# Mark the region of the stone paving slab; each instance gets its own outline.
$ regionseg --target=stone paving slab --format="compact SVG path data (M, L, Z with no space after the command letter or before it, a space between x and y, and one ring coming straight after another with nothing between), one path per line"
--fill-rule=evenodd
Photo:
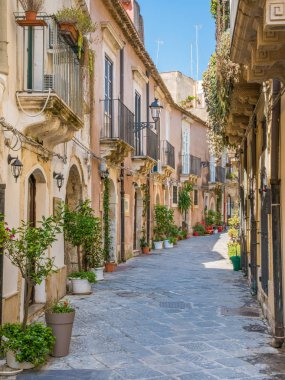
M249 317L237 315L235 311L244 307L254 310L259 309L256 301L251 295L241 272L234 272L226 254L227 235L213 235L215 236L193 238L180 242L173 250L163 250L154 254L135 258L120 266L115 273L106 274L106 280L94 285L92 295L83 297L77 296L69 297L76 310L76 315L69 357L62 358L51 358L41 370L26 372L18 376L17 380L34 379L97 379L127 379L180 380L255 379L283 379L283 371L264 362L264 358L279 355L285 359L285 355L270 347L270 337L267 332L267 326L262 317ZM229 310L228 315L223 315L222 310Z

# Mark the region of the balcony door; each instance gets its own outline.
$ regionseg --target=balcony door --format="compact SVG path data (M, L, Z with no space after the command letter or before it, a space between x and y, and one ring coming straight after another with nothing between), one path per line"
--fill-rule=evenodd
M104 125L105 131L104 136L109 137L114 137L113 122L113 117L112 119L113 113L113 106L112 102L113 94L113 63L108 56L105 56L105 74L104 79L105 83L104 98Z
M135 95L135 125L137 129L140 125L141 121L141 96L136 90ZM137 156L141 156L143 155L142 148L142 130L137 130L135 133L135 155Z
M189 130L184 130L183 133L183 142L182 146L183 146L182 165L182 174L186 174L186 175L190 174L190 154L189 156L190 148L190 134Z

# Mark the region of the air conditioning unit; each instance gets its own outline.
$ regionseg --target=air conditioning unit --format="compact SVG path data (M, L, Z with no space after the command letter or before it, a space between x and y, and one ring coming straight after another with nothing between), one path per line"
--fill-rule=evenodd
M50 89L54 90L54 75L52 74L44 74L44 84L43 82L44 91L48 91Z

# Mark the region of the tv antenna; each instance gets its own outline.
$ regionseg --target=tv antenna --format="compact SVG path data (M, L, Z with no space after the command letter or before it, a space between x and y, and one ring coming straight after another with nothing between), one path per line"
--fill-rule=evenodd
M165 44L163 43L165 42L159 39L155 42L157 42L157 47L156 62L156 67L158 67L159 58L160 46L161 45Z
M199 80L199 39L198 37L199 31L202 27L202 25L195 24L197 25L194 25L196 32L196 80Z

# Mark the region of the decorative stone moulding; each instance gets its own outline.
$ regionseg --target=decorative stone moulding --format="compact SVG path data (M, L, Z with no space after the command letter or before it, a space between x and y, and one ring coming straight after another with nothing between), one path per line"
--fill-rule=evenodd
M265 31L285 31L285 0L266 0L265 10L264 27Z
M149 173L153 168L156 164L157 162L153 159L148 156L137 156L132 157L132 169L138 173L140 175L145 175Z
M125 158L132 152L133 152L134 148L122 140L118 138L105 138L100 140L100 149L101 157L105 159L108 163L118 164L124 161Z
M74 134L84 126L83 120L76 115L59 96L54 93L50 94L48 99L46 93L29 93L23 92L18 94L18 108L31 115L41 113L35 117L30 117L23 114L23 119L24 133L27 135L37 139L42 142L44 146L53 147L61 143L69 141L73 138ZM42 113L38 112L43 109Z

